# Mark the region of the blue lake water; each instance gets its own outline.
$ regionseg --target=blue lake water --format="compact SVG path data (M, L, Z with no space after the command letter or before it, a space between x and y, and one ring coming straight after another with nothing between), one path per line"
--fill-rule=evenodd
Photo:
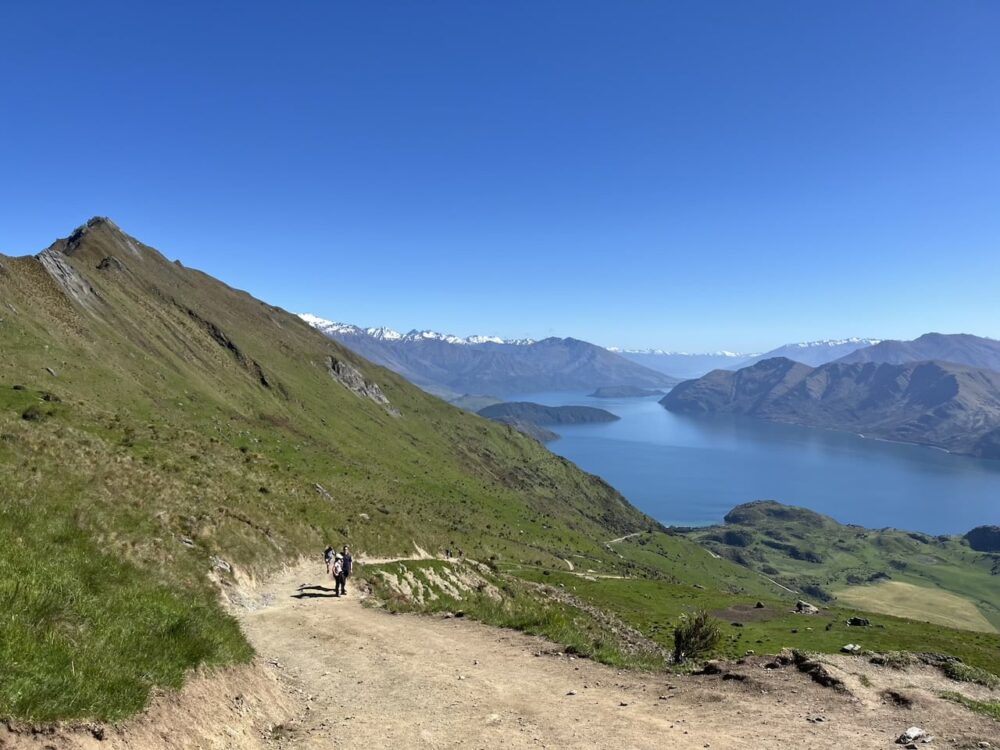
M963 533L981 524L1000 524L1000 463L949 454L935 449L865 439L853 434L775 424L748 418L690 417L673 414L658 404L657 399L598 399L571 393L533 393L508 398L552 405L587 405L606 409L622 418L613 423L552 427L562 437L547 447L609 482L646 513L668 525L697 525L719 522L732 506L755 499L771 499L812 509L841 521L876 528L890 526L936 534Z

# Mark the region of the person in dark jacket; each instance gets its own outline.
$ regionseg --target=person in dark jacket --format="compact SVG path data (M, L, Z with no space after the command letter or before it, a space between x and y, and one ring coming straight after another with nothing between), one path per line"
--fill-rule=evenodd
M343 547L341 570L336 582L336 591L338 595L346 595L346 582L352 573L353 563L352 556L347 545Z

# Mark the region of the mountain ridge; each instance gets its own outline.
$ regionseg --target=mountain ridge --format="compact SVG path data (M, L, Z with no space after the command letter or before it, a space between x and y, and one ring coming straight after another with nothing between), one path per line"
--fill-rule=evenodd
M815 368L784 358L766 360L734 372L718 369L696 380L687 381L677 386L659 402L671 411L690 414L735 414L806 426L857 432L869 436L942 448L952 452L988 458L1000 458L1000 373L937 361L902 364L850 363L833 362Z
M385 329L362 329L356 326L332 324L307 314L305 320L329 337L347 346L359 354L402 375L425 390L450 400L465 394L493 394L499 396L544 391L588 391L604 385L627 385L650 388L668 387L678 382L676 378L642 366L594 344L571 337L551 337L540 340L521 339L509 340L480 336L463 338L430 332L414 332L403 334Z
M844 363L872 362L894 364L921 361L945 361L976 368L1000 371L1000 341L970 334L946 334L930 332L910 341L885 340L853 352L837 360Z

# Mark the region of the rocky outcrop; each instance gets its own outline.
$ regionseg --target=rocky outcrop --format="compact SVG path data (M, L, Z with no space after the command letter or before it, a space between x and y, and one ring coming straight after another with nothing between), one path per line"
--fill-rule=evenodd
M49 275L69 298L87 308L92 308L100 299L93 288L70 264L63 255L50 249L44 251L36 256L38 260Z
M332 378L353 392L382 406L393 416L400 416L400 412L395 409L377 384L366 380L360 370L348 362L333 356L327 356L327 363L328 371Z
M189 308L184 308L190 318L200 325L215 342L228 351L241 366L250 373L259 384L269 389L274 386L265 374L259 363L244 353L222 329L212 322L202 317L196 312Z

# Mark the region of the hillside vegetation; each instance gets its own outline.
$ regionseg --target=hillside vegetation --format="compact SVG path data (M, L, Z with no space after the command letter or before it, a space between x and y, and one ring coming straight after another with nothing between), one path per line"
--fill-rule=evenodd
M347 542L370 554L409 553L415 542L428 549L465 548L488 560L557 560L578 550L606 560L602 538L657 527L610 487L506 426L491 423L433 398L386 370L372 366L291 315L161 256L105 220L96 218L37 257L0 258L0 557L0 599L11 616L0 620L0 715L43 720L64 717L116 718L140 708L153 685L178 685L188 667L248 658L249 650L235 626L216 604L209 576L226 583L242 572L262 572L302 554L319 554L326 542Z
M805 625L790 609L797 596L755 571L708 553L692 539L666 532L607 485L514 430L448 405L323 336L296 317L166 258L102 219L94 219L38 256L0 259L0 667L0 716L41 722L59 719L117 719L141 709L153 688L178 686L194 666L246 662L253 654L236 623L219 604L218 591L308 554L317 560L326 543L348 543L361 555L402 557L415 550L459 550L488 567L487 582L510 593L506 609L481 599L469 614L549 635L610 663L654 665L680 616L705 608L733 625L722 653L783 647L836 651L843 643L845 610L830 608ZM977 667L999 672L1000 637L886 617L886 628L870 631L871 647L951 652ZM619 623L635 631L650 649L637 654L621 649Z
M717 554L766 575L780 583L822 601L846 603L860 608L994 633L1000 630L1000 555L975 551L962 537L936 536L890 529L873 530L841 524L816 512L768 501L761 501L737 507L727 515L725 525L691 530L689 535Z

